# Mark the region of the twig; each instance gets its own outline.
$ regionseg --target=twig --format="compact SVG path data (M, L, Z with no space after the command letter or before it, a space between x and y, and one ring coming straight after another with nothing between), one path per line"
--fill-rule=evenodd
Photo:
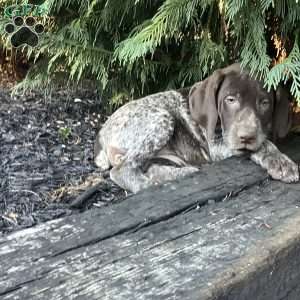
M30 190L24 190L26 189L21 190L9 189L9 192L14 192L19 193L17 192L21 193L19 192L29 193L34 195L41 201L42 201L41 197L35 192L34 192Z
M15 221L7 217L2 215L1 218L2 218L10 223L14 225L18 225L19 224Z
M97 184L93 186L92 186L86 190L72 201L69 205L69 208L82 208L82 207L87 200L97 192L103 183L101 182Z

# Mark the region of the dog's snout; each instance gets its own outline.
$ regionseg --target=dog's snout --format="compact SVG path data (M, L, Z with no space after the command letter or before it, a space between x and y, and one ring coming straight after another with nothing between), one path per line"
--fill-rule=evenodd
M258 130L259 125L257 117L255 113L251 108L247 107L240 112L236 129L236 134L238 143L242 145L250 145L248 146L255 144L257 140Z
M238 114L238 120L242 123L250 123L254 124L257 118L256 113L252 108L248 107L244 107Z

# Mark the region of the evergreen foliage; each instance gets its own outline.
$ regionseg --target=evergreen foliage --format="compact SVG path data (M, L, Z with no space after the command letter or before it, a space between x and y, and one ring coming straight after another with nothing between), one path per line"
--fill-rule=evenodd
M238 60L242 62L242 66L250 68L251 72L264 80L268 88L277 87L280 82L290 82L291 92L300 104L300 58L299 43L300 3L296 0L123 0L47 0L43 3L48 7L47 18L43 18L48 31L43 34L37 48L24 47L22 50L35 59L36 63L26 78L18 87L47 87L64 79L69 83L88 78L94 80L105 97L109 97L113 104L117 105L132 98L162 90L190 85L204 78L215 69ZM4 24L8 20L2 19L0 24Z

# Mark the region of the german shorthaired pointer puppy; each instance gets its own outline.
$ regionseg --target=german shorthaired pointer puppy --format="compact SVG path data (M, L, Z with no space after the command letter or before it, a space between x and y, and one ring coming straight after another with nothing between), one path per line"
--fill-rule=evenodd
M288 98L282 89L270 92L265 91L261 83L250 78L247 72L242 72L238 63L225 68L218 70L205 80L197 83L189 89L163 92L148 96L128 103L115 112L106 122L98 134L95 145L95 164L105 171L111 167L110 174L111 179L120 186L135 193L154 184L179 178L196 171L204 162L221 160L231 156L240 155L246 152L250 154L252 160L267 170L271 177L288 183L298 181L299 177L298 166L285 155L281 153L271 141L285 136L288 132L290 125L290 108Z

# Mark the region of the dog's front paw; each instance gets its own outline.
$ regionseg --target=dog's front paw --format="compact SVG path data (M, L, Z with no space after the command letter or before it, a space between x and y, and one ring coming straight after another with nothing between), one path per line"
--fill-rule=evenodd
M274 179L282 181L288 183L295 182L299 181L299 169L297 164L290 159L285 155L281 153L280 155L273 155L267 158L266 164L266 168L270 176Z

